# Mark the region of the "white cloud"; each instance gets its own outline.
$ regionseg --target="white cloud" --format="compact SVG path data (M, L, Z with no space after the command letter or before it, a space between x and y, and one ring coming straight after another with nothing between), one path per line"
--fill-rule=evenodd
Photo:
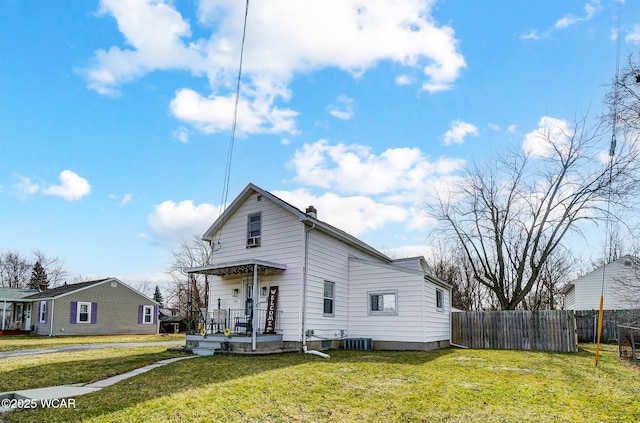
M414 83L415 83L415 79L409 75L403 74L398 76L395 79L396 84L401 85L410 85Z
M220 209L219 207L204 203L196 206L192 200L185 200L178 203L171 200L167 200L155 206L153 211L147 218L149 227L155 238L160 244L172 247L176 246L183 240L187 240L195 236L200 236L214 221L219 215Z
M120 205L123 206L130 202L133 198L133 194L132 193L128 193L124 195L121 201Z
M414 191L429 184L432 180L456 171L464 167L464 160L458 159L441 158L432 162L417 148L389 148L377 156L371 152L369 147L355 144L349 145L341 144L331 145L325 140L320 140L313 144L306 144L294 153L294 157L289 163L296 172L295 180L302 183L345 193L357 193L363 195L391 194L406 191Z
M568 137L572 135L572 131L569 126L566 120L543 116L538 123L538 128L526 134L522 146L524 152L533 157L548 157L554 154L556 148L562 148L568 143Z
M640 45L640 24L635 24L632 31L625 37L625 41L636 45Z
M189 142L189 130L183 127L181 127L179 128L173 132L173 137L180 142L185 144Z
M580 22L584 22L592 19L595 15L601 8L600 2L597 0L591 3L587 3L584 8L585 14L583 17L578 17L572 14L568 14L561 18L555 23L554 27L557 29L563 29L573 25Z
M72 201L77 200L87 195L91 192L91 186L86 179L69 170L65 170L60 173L59 177L61 184L59 185L52 186L43 190L42 192L47 195L62 197L68 201Z
M413 80L404 77L406 69L422 71L422 89L432 92L450 89L466 64L459 50L452 27L437 24L431 16L432 0L365 1L361 0L317 0L301 2L296 0L265 0L252 3L249 10L244 62L240 129L245 132L263 132L278 133L295 131L295 111L282 108L280 102L290 99L289 86L295 75L325 68L337 68L357 77L383 61L394 62L401 73L396 83L408 83ZM175 116L204 132L228 131L232 117L230 111L234 96L245 2L221 0L202 0L198 4L196 21L188 21L171 0L102 0L99 15L112 15L125 39L125 45L96 51L88 66L79 70L87 79L89 87L103 94L117 95L121 85L154 71L176 69L207 77L212 93L199 93L186 89L178 90L170 107ZM191 25L198 25L198 33L206 32L201 38L194 37Z
M478 131L476 126L472 124L464 122L460 120L456 120L451 123L451 128L445 133L444 140L444 144L448 146L452 144L460 144L464 143L466 135L478 136Z
M354 100L345 95L340 95L336 101L337 105L331 105L327 108L330 114L335 117L342 120L348 120L352 118L354 114L353 108L353 104Z
M315 196L306 189L302 188L292 191L274 191L273 194L302 210L312 204L318 211L318 218L355 236L359 236L368 231L377 230L390 223L403 222L409 218L408 210L402 206L386 204L365 196L353 196L341 197L332 193L326 193L320 196Z
M31 179L18 174L14 174L13 177L18 180L13 185L13 189L16 194L19 198L24 199L27 197L36 193L40 190L40 185L31 181Z
M528 33L519 37L522 39L526 39L539 40L540 38L540 37L537 30L534 29Z

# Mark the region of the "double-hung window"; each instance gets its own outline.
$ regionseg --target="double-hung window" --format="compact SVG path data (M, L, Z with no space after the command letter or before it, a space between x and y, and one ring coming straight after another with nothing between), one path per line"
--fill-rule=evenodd
M247 248L252 247L256 247L260 245L261 233L261 213L254 214L250 214L248 217L247 232Z
M334 316L335 289L335 285L333 282L325 281L324 283L323 306L323 312L324 316Z
M369 296L369 314L374 315L393 315L397 314L398 310L397 297L397 291L389 291L387 292L370 292L368 296Z
M152 324L153 322L153 313L154 307L145 305L144 307L143 314L143 324Z
M77 302L77 312L76 323L90 323L91 311L91 302Z
M39 323L46 323L47 319L47 302L42 300L39 304Z
M436 289L436 307L439 311L443 311L444 309L444 294L443 290L439 289Z

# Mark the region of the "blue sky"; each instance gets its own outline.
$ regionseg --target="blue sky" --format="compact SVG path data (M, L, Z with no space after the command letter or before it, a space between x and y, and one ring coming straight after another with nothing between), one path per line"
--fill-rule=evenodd
M262 0L250 2L238 123L229 186L229 201L251 181L302 209L313 203L321 219L348 231L372 245L400 255L425 253L432 221L420 210L429 192L453 181L468 165L509 146L521 145L528 134L549 122L572 121L577 115L602 113L602 98L615 72L618 1L459 2L451 1ZM244 9L244 1L200 0L72 0L66 1L0 0L0 64L2 149L0 156L0 251L17 251L28 256L34 248L61 259L71 274L94 277L115 276L132 283L145 280L160 283L168 279L164 273L180 240L201 234L219 214L230 133ZM640 50L640 8L630 1L621 4L620 59Z

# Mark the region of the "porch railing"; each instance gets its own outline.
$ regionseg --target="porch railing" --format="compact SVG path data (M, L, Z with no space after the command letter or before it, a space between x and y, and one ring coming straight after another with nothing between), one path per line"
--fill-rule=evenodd
M252 326L251 314L247 315L245 309L218 309L207 313L205 325L207 334L224 333L225 329L229 329L231 334L251 336L252 332ZM257 308L256 312L257 314L257 333L262 334L265 329L267 309ZM278 310L276 313L275 326L275 334L281 334L281 321L282 311Z

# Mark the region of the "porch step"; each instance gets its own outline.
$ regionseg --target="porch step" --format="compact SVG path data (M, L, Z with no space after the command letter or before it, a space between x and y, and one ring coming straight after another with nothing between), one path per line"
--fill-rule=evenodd
M193 353L200 356L209 356L214 355L215 350L218 350L222 349L220 342L204 340L200 340L198 346L198 347L192 349Z

